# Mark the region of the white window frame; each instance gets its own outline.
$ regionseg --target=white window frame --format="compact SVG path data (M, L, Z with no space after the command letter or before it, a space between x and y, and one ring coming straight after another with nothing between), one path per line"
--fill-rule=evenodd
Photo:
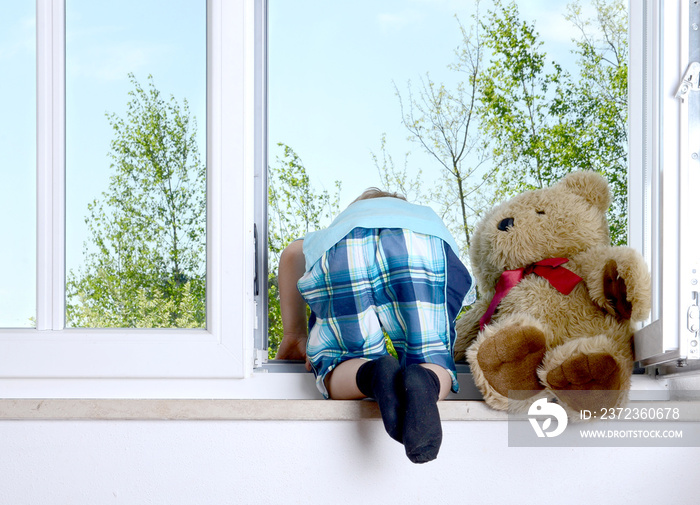
M275 366L253 373L264 360L265 307L266 153L266 0L207 0L207 330L66 329L64 323L65 301L65 201L65 10L63 0L37 0L37 329L0 330L0 398L319 398L309 373L265 373ZM674 254L670 228L664 225L662 241L652 210L660 198L658 168L672 165L678 154L677 102L668 99L668 87L677 86L679 73L657 63L674 61L668 54L682 51L682 43L674 44L668 35L678 28L682 0L630 2L630 235L631 245L644 252L654 272L655 315L658 319L658 301L671 289L678 266L668 259ZM258 294L255 293L255 251L254 230L258 222ZM663 188L679 187L674 175L663 173ZM663 46L664 59L654 52L644 62L642 57L649 48L656 52ZM663 45L648 44L647 36L667 39ZM674 216L664 214L663 220L672 220ZM645 118L650 126L641 128Z
M697 350L698 332L689 330L688 309L694 303L691 270L699 259L696 219L698 188L690 184L689 172L691 161L687 134L688 107L675 97L689 63L689 15L691 0L643 0L630 2L630 148L630 233L631 245L643 253L652 271L652 314L645 327L635 335L635 350L637 359L655 373L667 375L697 370L700 366Z
M0 329L0 397L178 397L235 396L238 379L251 376L254 364L252 339L255 323L253 292L254 270L253 227L254 220L253 175L255 140L254 79L256 30L254 21L255 5L254 0L207 0L207 330L65 329L65 5L63 0L37 0L37 296L36 329Z

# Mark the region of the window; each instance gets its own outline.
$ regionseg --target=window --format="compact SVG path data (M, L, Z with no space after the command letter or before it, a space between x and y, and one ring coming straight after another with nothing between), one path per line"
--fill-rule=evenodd
M251 375L253 366L251 337L255 321L253 306L254 257L253 236L254 140L253 82L249 78L255 66L254 37L260 34L254 28L255 2L202 1L199 12L207 14L188 21L199 23L198 32L206 36L206 115L200 118L207 130L206 143L200 146L207 160L206 329L161 329L157 330L65 328L67 254L74 221L66 222L66 216L81 221L85 209L71 210L72 198L80 198L75 165L65 165L76 159L81 141L101 163L105 156L104 147L89 145L95 134L81 140L75 126L75 101L91 99L70 86L80 79L78 67L70 67L77 41L67 29L78 26L73 1L41 0L36 3L37 118L37 141L36 182L30 192L37 195L36 329L0 329L0 396L7 397L198 397L235 396L237 381L227 380ZM89 52L98 48L93 38L84 63L94 71L102 62ZM173 18L163 11L156 19L170 24ZM97 114L110 113L110 106L100 105ZM168 9L176 10L180 7L168 2Z
M266 217L266 158L267 2L262 0L206 1L206 165L207 169L206 298L206 327L201 329L65 328L67 250L69 205L71 177L67 148L70 144L70 70L66 70L68 11L61 0L39 0L36 4L36 109L37 113L36 136L36 173L15 184L20 192L25 185L31 186L27 207L17 206L11 214L36 212L36 259L25 243L13 245L14 254L36 264L36 282L24 279L20 286L36 298L34 318L29 328L0 328L0 396L6 398L68 397L99 398L318 398L306 374L253 373L254 367L262 362L266 313L264 284L266 252L264 236ZM680 50L671 35L679 32L676 25L685 11L670 3L630 3L630 23L639 38L631 37L631 65L656 66L659 45L643 45L651 35L664 39L664 67L644 75L651 81L645 92L633 89L630 101L648 114L650 142L644 143L648 159L658 160L665 189L679 181L672 175L674 144L680 137L673 113L675 101L667 99L669 88L676 88L688 61L677 64L672 52ZM673 247L666 225L675 217L664 213L662 230L652 221L640 225L645 201L654 201L659 179L643 179L642 164L632 163L631 185L648 197L630 202L631 240L639 248ZM663 257L649 256L652 267L663 266L663 276L656 283L672 286L679 278L673 271L675 264L665 252ZM0 64L6 64L5 38L0 38ZM634 130L640 123L633 118L631 138L636 138ZM662 126L664 144L656 142ZM657 21L663 21L663 28L656 31ZM664 83L659 90L655 78Z
M635 338L635 347L643 365L658 366L659 372L667 374L696 370L700 367L700 343L698 336L698 248L695 218L697 214L698 170L698 122L700 118L697 63L700 59L700 4L695 0L681 2L640 2L631 21L631 39L635 49L634 75L630 81L638 84L630 90L634 100L640 107L630 109L633 145L632 149L631 214L637 220L633 230L634 246L643 251L651 267L653 286L653 307L651 321Z

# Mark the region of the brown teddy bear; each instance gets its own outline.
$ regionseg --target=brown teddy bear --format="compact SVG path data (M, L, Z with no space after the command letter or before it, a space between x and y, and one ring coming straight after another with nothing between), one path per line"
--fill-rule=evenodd
M550 188L525 192L495 207L477 226L471 244L470 259L481 297L457 322L456 360L468 359L475 381L487 404L496 409L522 411L538 398L555 395L570 412L620 406L626 401L633 365L632 339L634 322L644 320L650 311L650 275L641 255L629 247L611 247L606 212L611 202L607 181L593 171L572 172Z

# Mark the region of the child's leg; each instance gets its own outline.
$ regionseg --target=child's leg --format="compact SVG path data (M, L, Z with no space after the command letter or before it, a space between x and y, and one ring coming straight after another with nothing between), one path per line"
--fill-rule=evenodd
M442 438L441 422L437 402L447 396L452 386L452 378L447 370L437 365L431 364L414 364L408 366L404 372L404 382L406 402L406 409L403 439L407 456L413 463L424 463L435 459L440 449Z
M430 370L437 375L440 383L439 401L445 399L450 392L452 387L452 377L450 373L444 368L442 366L430 363L424 363L419 365Z
M368 360L359 358L346 361L337 366L326 378L326 384L330 397L334 399L357 399L365 397L374 398L378 403L386 431L395 440L402 442L403 434L403 417L404 412L401 375L399 362L389 354L373 360Z
M452 353L455 320L469 285L460 278L465 277L466 271L452 251L440 239L407 231L383 230L380 235L379 263L386 266L382 279L389 284L391 289L386 289L383 283L375 292L379 317L402 360L410 364L403 370L406 408L403 436L403 441L408 458L415 463L422 463L436 459L442 440L442 432L437 402L446 397L451 389L457 391L458 387Z
M326 376L325 382L330 398L338 400L351 400L364 398L368 395L363 394L358 387L356 379L358 371L368 360L360 358L355 358L343 362L338 365Z

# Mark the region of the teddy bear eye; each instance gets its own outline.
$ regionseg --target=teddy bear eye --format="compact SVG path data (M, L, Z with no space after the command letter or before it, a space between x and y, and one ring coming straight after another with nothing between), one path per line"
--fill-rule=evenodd
M536 210L536 213L540 215L544 215L545 213L545 211L543 210Z

